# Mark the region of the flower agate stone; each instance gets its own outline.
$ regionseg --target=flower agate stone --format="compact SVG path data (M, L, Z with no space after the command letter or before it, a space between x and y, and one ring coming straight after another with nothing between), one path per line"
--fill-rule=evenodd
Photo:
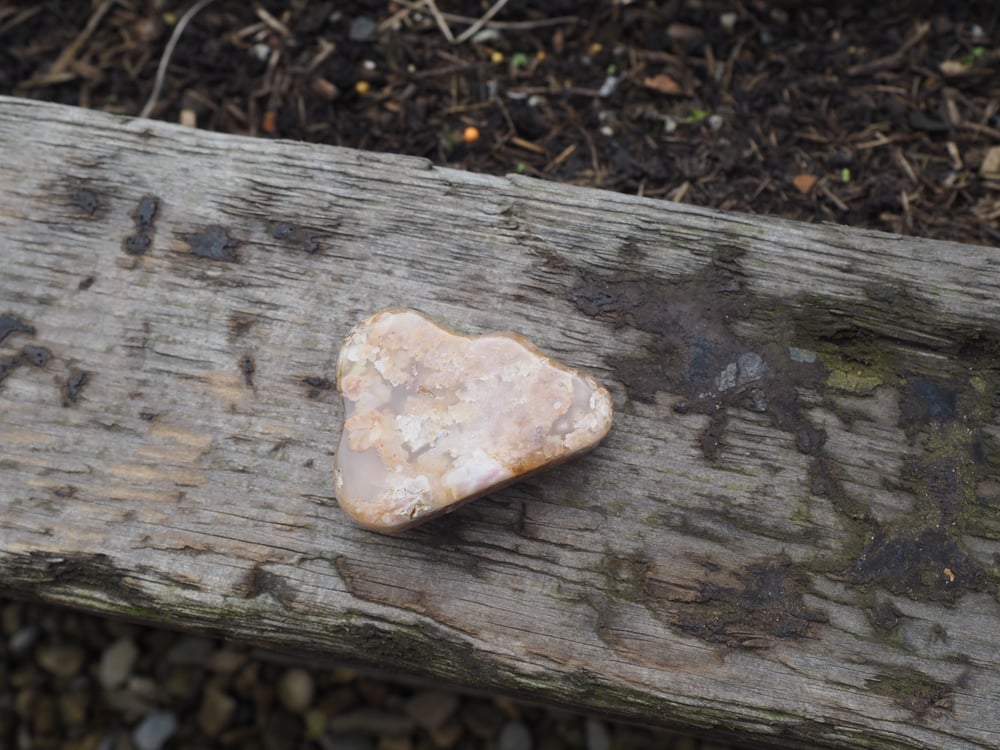
M338 358L338 388L344 402L345 422L335 461L335 489L341 508L361 525L385 533L401 532L538 470L557 464L596 446L611 428L612 406L609 393L592 379L548 358L521 336L509 333L465 337L448 331L413 310L393 309L376 314L357 325L348 335Z

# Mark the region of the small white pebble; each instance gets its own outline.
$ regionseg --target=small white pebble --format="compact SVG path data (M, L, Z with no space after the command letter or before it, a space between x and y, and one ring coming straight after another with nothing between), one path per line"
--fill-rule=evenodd
M174 734L178 727L178 719L174 713L167 711L158 711L147 716L134 728L132 735L133 743L138 750L160 750Z
M250 47L249 52L255 58L262 62L267 60L271 54L271 50L270 46L262 42L260 42Z
M617 76L607 76L599 90L598 95L602 98L606 98L612 95L617 88L620 82L620 78Z
M495 29L488 28L480 31L471 37L471 43L477 44L494 43L498 41L502 38L500 32Z

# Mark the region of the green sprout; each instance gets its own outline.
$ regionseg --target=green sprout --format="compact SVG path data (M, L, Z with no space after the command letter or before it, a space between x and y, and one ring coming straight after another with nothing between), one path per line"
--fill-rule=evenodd
M618 70L617 65L611 62L606 69L606 75L613 76L617 74Z
M852 176L851 171L848 167L843 167L840 172L840 178L842 183L850 183Z
M696 108L691 111L691 113L682 121L687 124L699 122L705 119L709 116L709 112L705 110Z
M527 66L528 62L528 55L522 52L517 52L511 56L511 64L515 69L519 68L523 68Z
M527 168L524 162L518 162L515 166L515 172L518 174L524 174Z
M971 51L962 61L963 66L969 67L978 59L984 56L986 52L985 46L976 46Z

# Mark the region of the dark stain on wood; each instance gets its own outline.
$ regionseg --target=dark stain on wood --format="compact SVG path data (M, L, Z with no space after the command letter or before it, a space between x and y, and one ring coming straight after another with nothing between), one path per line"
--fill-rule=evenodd
M48 350L41 347L25 346L18 355L9 355L0 357L0 382L4 381L17 367L23 363L32 364L39 367L44 366L48 360ZM32 327L21 320L11 315L1 314L0 319L0 343L11 335L17 333L25 333L33 336L35 332ZM44 361L38 362L44 352Z
M46 347L27 345L22 348L20 356L22 361L34 367L39 368L45 367L48 363L51 357L51 353Z
M258 321L257 316L251 314L239 312L234 312L229 315L228 324L229 339L233 341L245 336Z
M239 361L239 367L240 371L243 376L245 384L251 388L254 384L253 379L256 371L256 367L254 359L251 354L244 354Z
M310 255L318 254L322 248L320 241L322 234L287 221L276 221L271 224L271 236L295 247Z
M20 358L16 356L5 356L0 358L0 382L6 379L9 375L20 363Z
M75 405L83 389L88 384L90 377L90 373L83 371L75 371L70 374L66 381L63 389L64 393L63 406L67 407Z
M996 363L1000 362L1000 333L994 330L972 331L959 341L956 354L959 359L974 366L998 367Z
M903 385L900 395L900 407L901 415L900 424L911 436L915 428L921 428L930 424L954 420L956 416L956 393L953 387L931 378L919 377L911 380Z
M135 210L132 214L136 232L125 239L123 246L126 253L135 256L144 255L152 244L155 228L155 219L159 209L159 201L156 197L147 195L141 198Z
M735 574L740 586L726 586L708 581L699 584L696 601L678 603L677 625L685 632L708 642L747 648L770 648L774 639L786 640L816 637L818 624L828 622L825 614L808 608L804 603L803 592L808 589L808 579L804 571L785 558L750 565Z
M207 226L202 232L181 235L182 239L190 246L190 254L196 257L212 260L232 263L238 261L236 250L243 243L239 240L230 236L226 228L218 225Z
M301 382L309 388L308 394L308 398L313 399L319 398L322 394L322 392L331 390L333 386L332 382L328 379L320 376L309 376L301 378Z
M935 527L947 528L960 521L967 502L966 493L966 478L962 463L956 455L939 457L925 457L907 462L903 467L902 474L907 484L915 489L921 502L919 510L923 510Z
M69 200L70 204L85 214L89 217L94 217L102 205L98 195L92 190L85 188L77 188L70 191Z
M865 611L869 620L874 627L881 631L888 633L894 631L903 619L904 614L888 600L885 600L877 602Z
M31 335L35 332L33 328L18 318L11 315L4 314L0 314L0 344L9 336L15 333L25 333Z
M248 599L254 598L264 595L270 596L283 605L288 606L294 602L297 597L297 593L287 578L269 571L261 563L253 566L243 579L239 589L240 595Z
M879 529L875 537L865 548L850 570L848 578L851 583L864 585L877 584L894 593L922 600L955 601L962 592L980 588L987 578L982 566L963 552L957 541L942 529L926 528L914 532Z
M651 404L658 391L682 395L684 399L673 407L680 413L695 412L707 415L711 421L700 437L701 452L711 461L717 461L723 446L728 419L726 407L740 407L768 415L774 425L795 435L799 451L814 456L821 451L826 435L803 417L795 390L801 383L818 381L824 369L817 362L793 361L787 353L788 333L777 332L776 341L762 346L740 338L734 333L733 324L753 314L754 301L744 293L737 273L715 264L698 275L675 281L651 279L618 279L586 273L571 294L571 300L584 314L606 320L616 327L631 326L652 335L652 341L636 356L622 358L611 364L632 399Z
M92 287L96 280L94 276L88 276L80 281L78 285L78 290L87 290Z

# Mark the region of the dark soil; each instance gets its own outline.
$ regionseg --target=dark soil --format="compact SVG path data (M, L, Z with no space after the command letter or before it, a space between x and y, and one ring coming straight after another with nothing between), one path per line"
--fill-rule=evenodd
M474 0L436 0L444 19L436 20L428 2L213 1L192 18L176 45L151 116L214 130L426 156L439 164L498 174L520 172L556 180L714 207L864 227L981 244L1000 240L1000 4L993 2L841 2L701 0L569 2L508 3L479 34L453 44L493 3ZM134 115L143 110L170 35L192 3L155 0L0 2L0 92ZM478 129L478 140L464 139L468 127Z

